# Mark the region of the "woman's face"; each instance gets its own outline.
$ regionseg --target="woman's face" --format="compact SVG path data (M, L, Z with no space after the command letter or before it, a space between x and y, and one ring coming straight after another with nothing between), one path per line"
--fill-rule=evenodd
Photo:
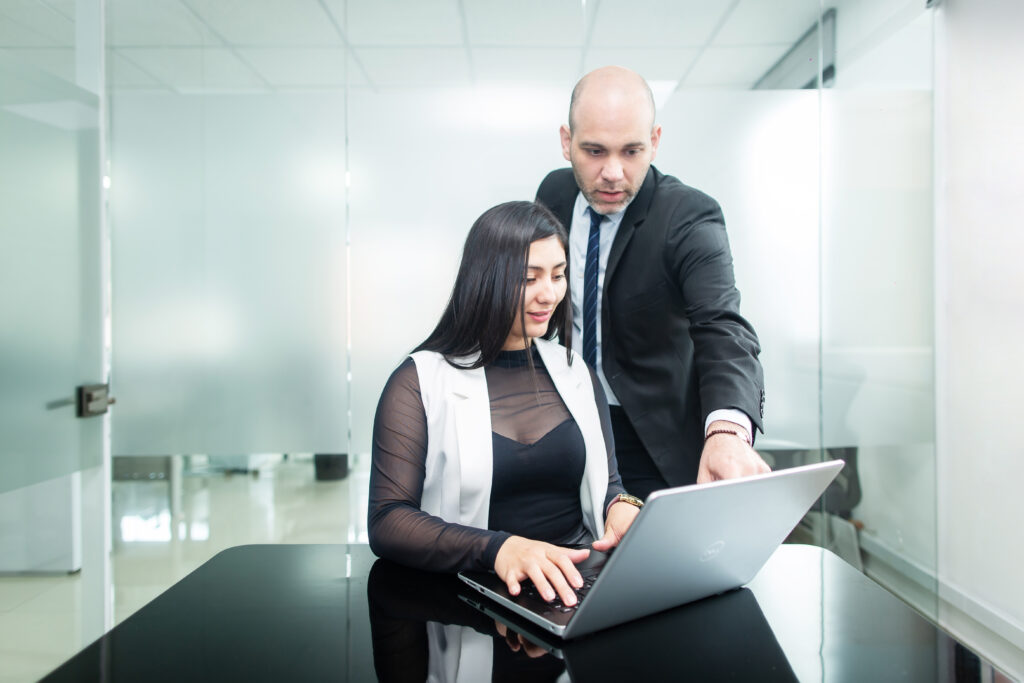
M525 331L523 325L521 311L517 309L515 320L511 331L506 340L502 350L522 349L527 347L530 339L540 336L546 333L550 319L555 309L565 296L567 285L565 276L566 264L566 254L559 239L555 236L531 242L528 256L523 308L525 315Z

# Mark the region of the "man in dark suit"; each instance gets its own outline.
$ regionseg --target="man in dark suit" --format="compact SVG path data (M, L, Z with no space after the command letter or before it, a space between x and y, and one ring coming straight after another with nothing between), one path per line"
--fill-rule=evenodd
M650 88L637 73L618 67L604 67L584 76L573 91L568 124L561 127L562 152L573 168L550 172L538 189L537 200L550 208L570 230L570 265L574 317L573 346L596 371L609 397L619 466L627 491L642 497L657 489L769 471L752 446L755 428L761 431L764 396L759 341L751 325L741 316L723 215L716 200L651 167L661 136Z

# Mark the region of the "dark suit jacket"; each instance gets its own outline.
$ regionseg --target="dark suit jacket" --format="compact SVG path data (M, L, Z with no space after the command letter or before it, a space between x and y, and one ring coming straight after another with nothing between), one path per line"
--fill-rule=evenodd
M735 408L745 412L761 432L764 395L759 341L752 327L739 313L740 295L735 286L731 255L721 210L716 200L651 167L636 197L628 207L611 248L602 294L602 361L604 375L650 455L669 485L676 486L695 482L703 443L704 421L712 409ZM550 172L538 189L537 200L552 210L571 230L572 211L579 189L570 168Z

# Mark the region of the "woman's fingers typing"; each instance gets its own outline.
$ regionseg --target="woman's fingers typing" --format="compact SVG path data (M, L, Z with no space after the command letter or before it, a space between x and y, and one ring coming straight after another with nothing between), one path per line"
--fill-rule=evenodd
M589 549L569 549L512 535L500 548L495 563L495 572L505 581L511 595L518 595L521 590L520 582L526 579L531 580L540 596L549 602L558 596L565 605L574 605L577 599L573 588L582 586L582 577L574 565L589 556Z

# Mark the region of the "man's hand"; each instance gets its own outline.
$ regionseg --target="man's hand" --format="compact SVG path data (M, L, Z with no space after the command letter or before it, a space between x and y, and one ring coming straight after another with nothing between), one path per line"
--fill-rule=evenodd
M611 505L606 517L604 536L591 545L597 551L605 552L618 545L640 510L637 506L619 500Z
M565 605L570 606L576 604L577 599L572 587L581 588L584 580L574 565L589 557L590 549L569 549L538 541L531 540L518 536L512 536L501 545L495 560L495 572L506 584L511 595L518 595L521 589L520 582L528 578L532 581L543 599L551 602L557 594Z
M700 460L697 479L698 484L720 480L770 472L770 468L759 455L742 437L731 434L716 434L706 440ZM745 434L746 430L742 427L726 421L715 421L709 427L708 432L718 429L727 429Z

